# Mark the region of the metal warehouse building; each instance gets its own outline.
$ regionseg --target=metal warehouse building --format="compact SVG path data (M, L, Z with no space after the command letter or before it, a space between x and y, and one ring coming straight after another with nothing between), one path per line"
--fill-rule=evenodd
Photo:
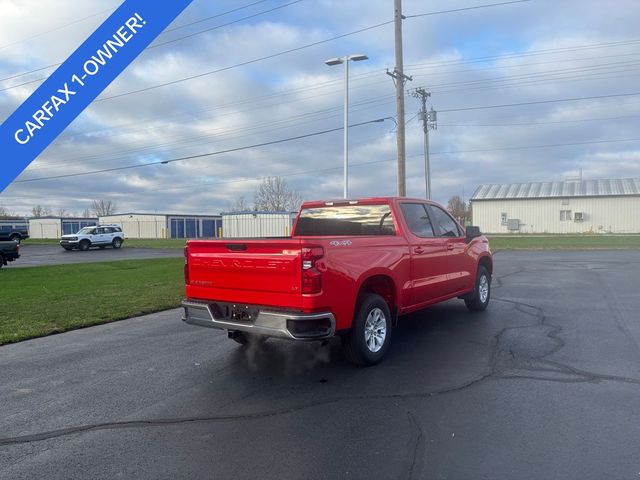
M571 180L560 182L547 182L481 185L471 197L473 223L486 233L640 233L640 177L627 179Z
M164 238L212 238L221 236L222 219L220 215L193 215L145 213L123 213L99 217L100 224L113 224L121 226L126 238L147 238L151 239Z
M82 227L98 225L98 218L66 218L49 216L47 217L30 218L28 222L29 224L29 234L31 238L59 238L61 235L77 233Z
M281 212L271 212L249 211L247 212L222 213L222 229L224 237L229 238L248 238L271 237L286 237L291 235L292 224L297 213Z

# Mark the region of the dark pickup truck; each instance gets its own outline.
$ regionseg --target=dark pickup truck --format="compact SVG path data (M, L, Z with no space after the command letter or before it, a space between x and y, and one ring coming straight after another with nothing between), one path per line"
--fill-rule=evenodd
M22 240L29 238L29 234L27 225L23 224L14 224L3 221L0 224L0 241L5 241L9 240L19 242Z
M7 265L9 261L10 262L15 260L20 257L19 248L20 250L20 245L15 241L0 241L0 269L3 265Z

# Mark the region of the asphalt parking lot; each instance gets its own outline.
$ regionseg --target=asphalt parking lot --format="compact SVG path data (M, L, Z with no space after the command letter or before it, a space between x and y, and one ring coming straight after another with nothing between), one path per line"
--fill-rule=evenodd
M589 252L500 252L496 255L493 300L485 314L469 314L461 301L451 301L405 318L396 330L387 359L375 368L355 368L344 360L337 344L297 344L272 339L261 349L242 350L221 332L183 325L176 310L0 347L0 477L10 479L45 478L183 478L530 479L640 479L640 423L637 419L640 396L640 251L593 251Z
M10 264L10 268L15 268L50 265L84 263L100 262L120 260L145 259L172 257L181 257L184 253L179 249L132 248L127 248L126 243L119 250L108 247L103 249L94 248L84 252L76 250L66 251L58 245L36 245L22 244L20 248L21 257Z

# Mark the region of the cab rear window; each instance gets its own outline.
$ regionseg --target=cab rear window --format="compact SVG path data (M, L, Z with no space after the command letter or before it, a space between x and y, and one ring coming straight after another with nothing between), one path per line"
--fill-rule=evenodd
M294 236L357 236L396 235L393 217L389 205L346 205L344 206L331 206L302 209L295 229Z

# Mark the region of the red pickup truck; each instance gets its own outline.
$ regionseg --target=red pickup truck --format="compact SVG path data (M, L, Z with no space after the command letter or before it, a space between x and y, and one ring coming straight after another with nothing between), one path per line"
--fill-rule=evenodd
M227 330L231 338L242 344L264 341L269 336L298 340L321 340L340 335L346 356L355 364L370 365L380 362L388 347L393 327L400 316L455 297L463 299L470 311L484 311L489 303L493 264L488 242L477 227L462 228L439 204L419 199L390 197L353 200L305 202L297 216L291 238L191 240L186 244L184 273L187 299L183 302L185 323Z

